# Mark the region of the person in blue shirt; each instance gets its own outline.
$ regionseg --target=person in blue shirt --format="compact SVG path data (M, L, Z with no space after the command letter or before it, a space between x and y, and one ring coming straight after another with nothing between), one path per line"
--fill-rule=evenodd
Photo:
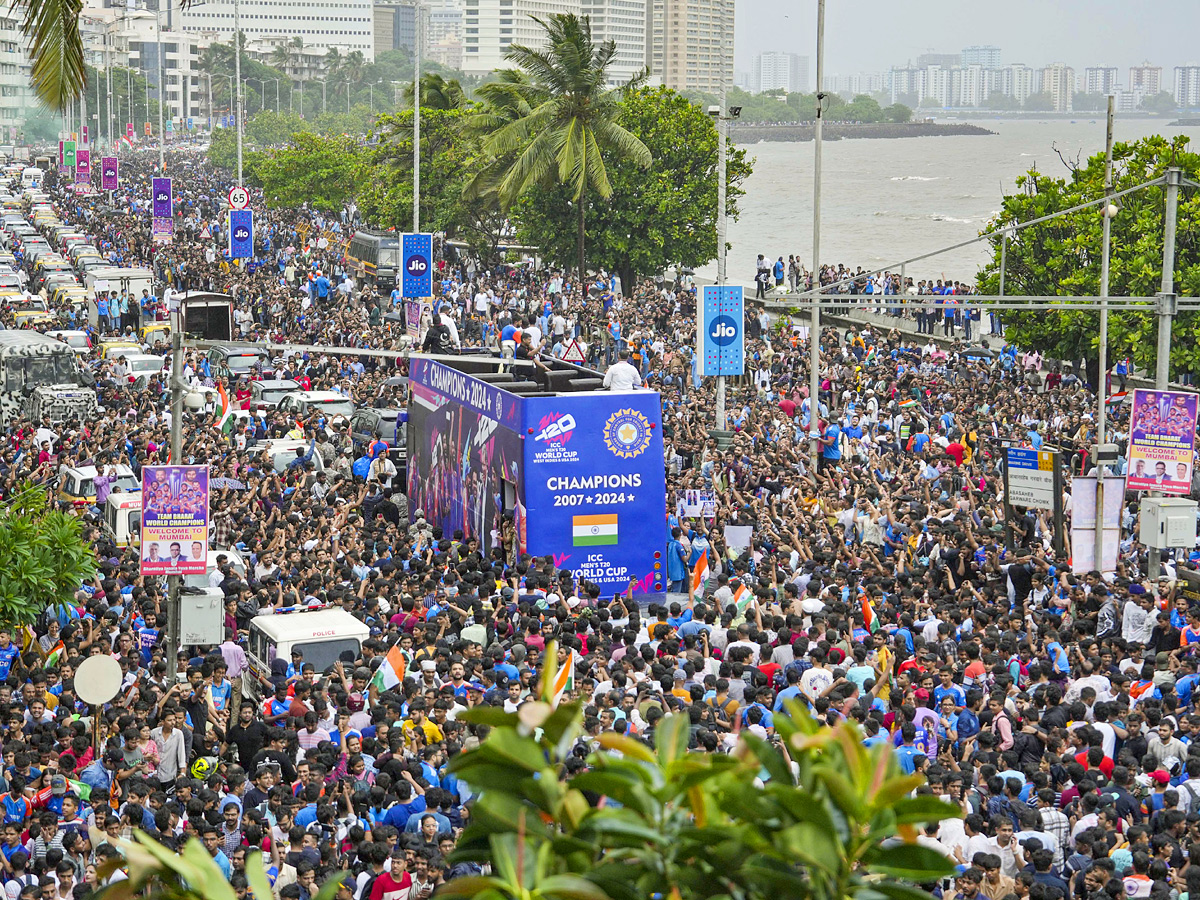
M966 706L966 695L964 689L953 682L953 670L947 666L943 666L939 672L941 683L933 689L935 707L940 707L942 700L947 697L952 698L957 711Z
M830 420L825 429L823 437L822 462L823 468L837 463L841 458L840 438L841 434L840 426L834 421Z
M909 776L915 772L915 757L924 755L924 749L914 745L917 734L917 728L910 722L906 722L901 727L900 737L902 742L894 751L898 759L902 771Z
M680 593L684 591L688 573L687 559L680 539L682 535L682 528L677 526L671 529L671 537L667 546L667 568L668 592Z
M13 665L19 657L21 651L12 643L10 629L3 625L0 629L0 681L6 681L11 674Z

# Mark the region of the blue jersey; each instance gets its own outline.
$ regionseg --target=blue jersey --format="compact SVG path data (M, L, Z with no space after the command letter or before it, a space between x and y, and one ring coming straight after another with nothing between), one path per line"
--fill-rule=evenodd
M20 651L16 646L10 643L9 648L0 648L0 681L6 680L10 675L14 663L19 657Z

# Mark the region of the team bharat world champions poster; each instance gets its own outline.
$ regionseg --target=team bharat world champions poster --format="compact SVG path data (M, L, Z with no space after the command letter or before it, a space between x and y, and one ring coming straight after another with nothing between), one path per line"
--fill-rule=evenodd
M143 575L171 575L202 574L206 573L209 499L207 466L148 466L143 469L142 492L141 571Z
M1127 483L1127 490L1158 491L1169 494L1186 494L1190 490L1194 458L1194 441L1197 423L1197 394L1191 393L1134 389L1131 415Z

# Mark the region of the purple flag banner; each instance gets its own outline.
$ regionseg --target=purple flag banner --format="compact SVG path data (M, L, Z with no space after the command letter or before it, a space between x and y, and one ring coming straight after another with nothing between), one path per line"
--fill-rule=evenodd
M102 160L102 190L117 190L119 182L118 177L118 157L104 157Z

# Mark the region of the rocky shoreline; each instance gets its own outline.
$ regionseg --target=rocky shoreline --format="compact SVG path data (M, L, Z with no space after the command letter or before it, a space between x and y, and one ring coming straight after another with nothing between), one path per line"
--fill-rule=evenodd
M885 139L971 135L994 135L994 132L980 126L964 123L939 123L916 122L903 124L889 123L856 124L828 123L823 128L823 140L860 139ZM813 140L813 124L756 125L752 124L733 124L730 128L730 139L737 144L755 144L763 141L784 142L801 142Z

